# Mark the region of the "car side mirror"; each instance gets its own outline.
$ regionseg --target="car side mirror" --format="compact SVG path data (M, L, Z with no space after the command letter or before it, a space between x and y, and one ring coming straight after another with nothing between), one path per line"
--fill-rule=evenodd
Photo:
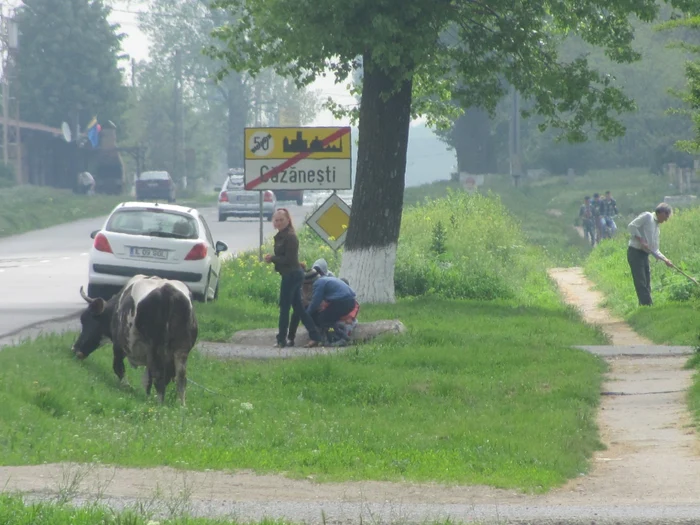
M99 232L101 230L96 230L92 232L91 233L90 235L91 239L94 239Z
M228 246L225 242L221 241L217 241L215 247L217 255L220 253L228 250Z
M215 186L214 189L215 192L220 192L222 189L222 187L220 186Z

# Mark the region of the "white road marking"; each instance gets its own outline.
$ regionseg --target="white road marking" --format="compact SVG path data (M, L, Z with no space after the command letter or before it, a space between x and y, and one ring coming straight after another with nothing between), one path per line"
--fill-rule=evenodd
M64 260L68 260L72 257L65 256L61 258Z
M86 252L82 253L81 252L80 256L86 256L89 254Z
M42 260L39 262L44 263L48 263L52 261L48 260Z

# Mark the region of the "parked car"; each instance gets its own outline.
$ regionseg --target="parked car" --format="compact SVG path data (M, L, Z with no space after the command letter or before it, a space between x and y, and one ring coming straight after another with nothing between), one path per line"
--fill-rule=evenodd
M228 177L220 189L218 204L218 219L221 223L229 217L242 216L260 216L259 191L253 191L245 190L244 185L244 177L241 175L233 175ZM263 192L263 216L270 222L277 206L277 200L274 193L268 189Z
M176 205L126 202L117 206L108 217L102 229L92 232L91 236L94 240L89 256L88 296L108 299L122 288L130 278L137 274L152 275L184 282L192 292L194 298L205 302L218 297L219 282L221 265L220 254L229 249L225 242L214 240L205 219L196 209Z
M277 200L284 201L295 201L297 205L302 206L304 197L304 190L273 190L276 196Z
M147 171L142 173L139 178L135 181L135 192L137 200L167 200L167 202L172 203L176 201L176 185L167 171Z

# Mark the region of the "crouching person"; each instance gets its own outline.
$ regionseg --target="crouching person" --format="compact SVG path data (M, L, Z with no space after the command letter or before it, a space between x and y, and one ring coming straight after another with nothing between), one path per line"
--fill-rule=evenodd
M355 293L345 281L335 277L319 277L313 282L311 302L308 307L307 311L323 334L327 333L328 329L334 327L342 319L353 311L356 307ZM311 341L306 347L320 346L317 341Z
M315 269L305 272L301 290L301 297L302 307L307 310L311 302L314 281L319 277L319 273L317 269ZM293 311L291 318L287 339L287 346L291 347L295 346L295 339L297 331L301 318L300 313Z

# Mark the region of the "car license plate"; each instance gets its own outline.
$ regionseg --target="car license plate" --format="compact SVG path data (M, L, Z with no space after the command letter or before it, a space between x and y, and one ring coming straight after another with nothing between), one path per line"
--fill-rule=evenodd
M156 182L155 182L148 183L148 186L151 187L157 187L158 185L158 183Z
M238 195L236 199L239 202L252 202L255 200L255 196L247 195Z
M130 247L130 257L145 258L161 259L163 260L168 258L168 250L140 247Z

